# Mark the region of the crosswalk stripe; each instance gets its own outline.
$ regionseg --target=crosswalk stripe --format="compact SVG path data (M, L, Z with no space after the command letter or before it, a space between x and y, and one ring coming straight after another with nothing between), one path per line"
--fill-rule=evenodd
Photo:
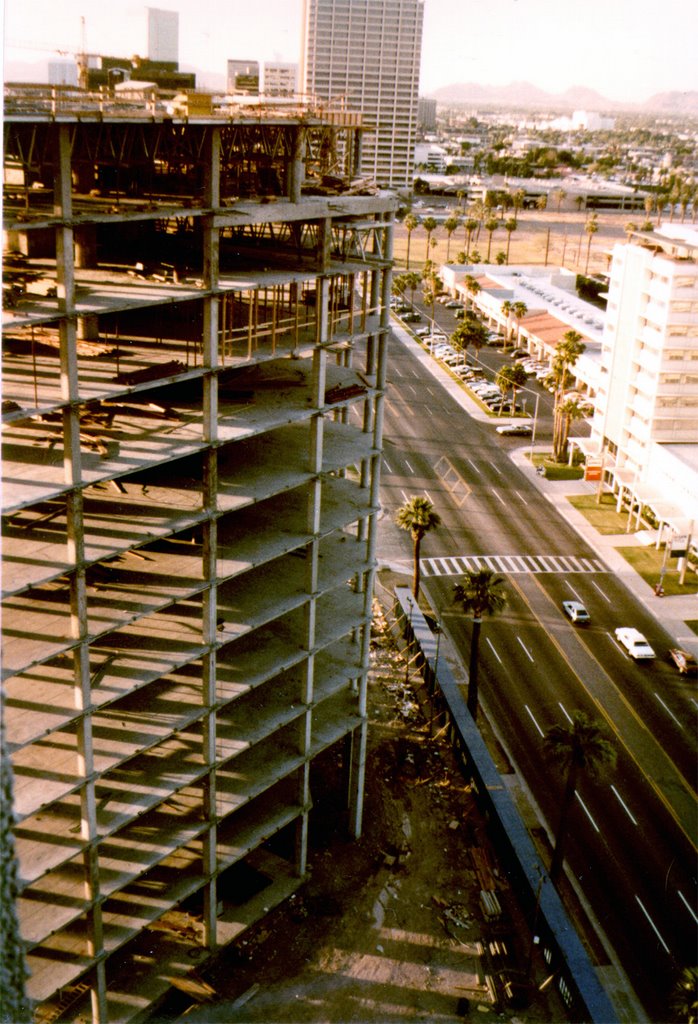
M461 575L486 568L505 574L542 574L604 573L608 570L600 560L568 555L465 555L437 557L421 559L420 565L425 576L442 576Z

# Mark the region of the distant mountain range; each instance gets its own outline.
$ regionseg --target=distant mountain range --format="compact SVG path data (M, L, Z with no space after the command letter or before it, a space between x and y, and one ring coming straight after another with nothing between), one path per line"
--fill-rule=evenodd
M592 89L579 86L570 88L562 93L550 93L527 82L514 82L504 86L485 86L474 83L455 83L432 91L429 95L440 103L461 104L471 106L495 106L511 108L542 109L566 112L581 109L600 112L641 111L693 116L698 115L698 91L675 92L663 92L654 95L644 102L633 104L611 100Z

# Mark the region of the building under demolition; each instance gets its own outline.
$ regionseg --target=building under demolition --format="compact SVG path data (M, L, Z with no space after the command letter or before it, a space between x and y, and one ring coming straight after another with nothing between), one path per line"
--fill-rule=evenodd
M345 187L361 152L355 118L323 120L309 112L181 119L115 102L63 110L57 97L30 91L6 100L4 152L3 525L3 716L13 770L20 888L18 910L36 1020L132 1021L143 1017L171 985L294 891L305 873L314 799L329 759L339 768L348 830L360 832L366 738L365 705L387 344L394 199Z

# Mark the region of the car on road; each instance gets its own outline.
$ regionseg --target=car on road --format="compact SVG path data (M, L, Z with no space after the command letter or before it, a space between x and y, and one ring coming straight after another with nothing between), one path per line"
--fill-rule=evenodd
M574 600L562 601L562 608L566 615L575 623L587 623L591 620L589 614L581 602Z
M529 423L512 423L510 424L506 424L496 427L496 432L502 435L511 436L530 436L532 433L532 425Z
M408 312L400 313L400 318L406 323L418 322L421 321L421 314L416 311L410 311Z
M655 657L655 652L644 636L636 629L632 627L619 627L614 630L617 641L625 648L630 657L636 660L645 659L651 659Z
M679 648L672 648L669 652L670 657L676 666L680 674L694 678L698 678L698 659L691 653Z

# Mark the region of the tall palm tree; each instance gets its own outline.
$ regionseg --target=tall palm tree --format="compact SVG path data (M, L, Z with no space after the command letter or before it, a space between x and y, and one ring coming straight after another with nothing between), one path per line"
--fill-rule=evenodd
M584 408L576 398L568 397L561 402L559 410L560 432L560 437L556 439L556 446L555 457L559 462L567 461L568 455L568 445L569 433L572 422L583 417L584 413Z
M478 226L478 221L472 217L468 217L464 223L466 237L465 241L466 243L465 254L467 263L470 253L470 247L472 236Z
M517 223L514 218L510 218L505 221L504 226L507 236L506 261L508 265L511 240L511 236L514 231L517 230Z
M470 306L471 309L473 305L473 297L479 293L481 289L479 282L471 275L466 275L464 279L464 286L467 293L466 300L466 306Z
M569 329L555 347L555 355L552 361L552 376L555 390L554 402L553 446L555 459L559 462L562 453L561 440L563 436L562 409L564 402L564 395L568 382L569 372L575 364L580 355L585 351L586 346L582 341L582 337L577 331Z
M407 233L406 269L409 270L410 264L410 253L411 235L419 223L419 219L412 214L407 214L404 219L403 223Z
M461 605L464 612L473 614L473 628L470 651L467 705L474 720L477 716L478 702L478 661L479 641L483 615L492 615L502 610L506 603L506 594L501 590L505 580L492 570L486 568L465 574L462 582L454 585L454 600Z
M560 212L561 205L563 201L566 197L566 192L562 189L558 187L553 193L557 206L557 212Z
M413 593L415 600L418 600L420 585L420 549L422 540L427 533L441 525L441 518L435 510L431 501L425 497L417 495L409 498L397 511L395 515L395 521L399 528L410 532L412 537L414 562L413 569Z
M591 242L594 234L598 232L599 228L596 215L594 213L587 221L584 229L588 235L588 239L585 268L585 276L588 272L588 267L589 263Z
M549 875L554 884L559 880L564 856L564 842L567 834L569 817L580 777L596 779L615 768L617 756L615 748L605 735L600 725L581 711L574 711L571 724L556 725L548 730L544 739L544 747L546 758L552 765L561 769L566 775Z
M519 300L513 303L512 309L512 313L517 325L516 345L518 346L520 339L520 321L525 317L528 312L528 308L525 302Z
M514 209L514 218L518 225L518 215L524 204L525 197L525 193L523 189L517 189L512 195L512 205Z
M542 212L546 211L548 202L548 198L547 194L543 193L536 199L536 207L538 211Z
M499 221L494 217L490 217L485 221L484 226L488 233L488 246L486 262L489 263L491 250L492 238L494 232L499 226Z
M504 347L506 348L511 337L510 318L513 312L513 303L509 300L504 300L501 305L501 313L506 317L505 330L505 343Z
M410 291L412 307L414 305L414 293L421 283L421 275L415 271L410 271L401 276L405 279L405 287Z
M446 263L450 262L449 261L451 238L452 235L460 225L460 219L454 216L446 218L443 225L447 235L447 242Z
M432 234L438 226L438 223L434 217L426 217L422 223L422 226L426 232L427 236L426 243L426 259L429 259L429 253Z

